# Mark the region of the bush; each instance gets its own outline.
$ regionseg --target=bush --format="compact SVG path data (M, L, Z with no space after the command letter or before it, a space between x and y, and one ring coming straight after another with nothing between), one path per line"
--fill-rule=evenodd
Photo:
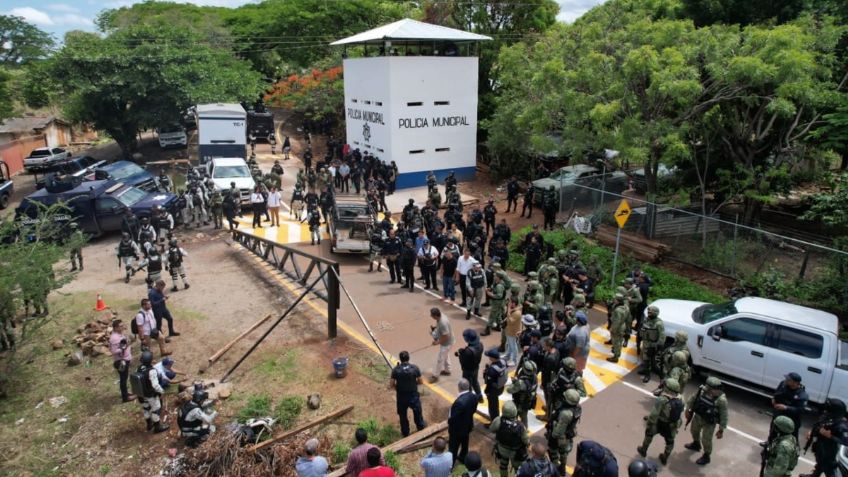
M397 455L394 451L386 451L383 455L386 465L394 470L394 471L399 472L401 466L400 461Z
M379 447L382 447L392 443L400 439L401 435L398 429L391 425L386 425L382 426L373 418L368 419L357 424L357 427L364 429L367 433L369 442Z
M269 395L265 394L260 395L252 395L248 397L247 404L238 412L238 420L243 423L252 418L258 418L271 415L271 411L272 401Z
M341 464L346 462L352 447L348 443L336 441L333 446L331 452L332 462L335 464Z
M572 231L556 230L541 233L545 241L544 256L550 251L555 254L558 249L577 249L580 253L581 260L586 266L591 255L597 257L599 265L605 274L600 283L596 284L596 301L601 302L612 299L614 288L610 288L610 276L614 255L614 251L606 247L594 244ZM714 303L725 301L725 297L687 279L652 265L642 265L642 269L650 276L653 282L651 294L656 298L669 298L700 301ZM524 266L524 257L519 248L525 237L532 229L528 226L513 234L510 244L509 269L521 273ZM615 281L616 287L623 280L632 268L641 263L623 255L619 257Z
M301 412L304 404L304 399L299 396L284 396L277 405L274 412L274 418L276 419L276 423L287 429L293 424Z

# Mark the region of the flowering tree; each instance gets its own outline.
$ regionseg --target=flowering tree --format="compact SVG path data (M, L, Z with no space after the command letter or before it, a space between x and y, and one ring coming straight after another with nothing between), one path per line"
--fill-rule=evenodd
M265 102L273 106L284 108L303 115L305 118L320 122L325 119L338 119L343 107L344 98L342 66L332 66L327 68L314 68L310 72L302 74L293 74L275 83L270 92L265 95Z

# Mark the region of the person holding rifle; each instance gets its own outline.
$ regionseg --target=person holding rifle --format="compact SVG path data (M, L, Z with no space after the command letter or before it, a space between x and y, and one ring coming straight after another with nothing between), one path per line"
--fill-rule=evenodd
M710 457L713 448L712 443L713 433L717 439L722 439L724 431L728 425L727 399L721 388L723 383L716 377L709 377L704 385L700 386L697 392L688 400L685 413L686 423L684 428L692 423L691 432L693 441L683 446L692 451L699 451L703 449L703 455L695 462L699 465L706 465L710 463ZM715 432L716 424L720 428Z
M775 432L761 452L762 459L759 477L789 477L797 464L800 452L797 440L794 435L795 431L795 425L792 419L784 415L780 415L775 418L771 425Z
M841 446L848 446L848 421L846 421L846 405L841 399L831 398L826 400L824 417L820 418L808 433L804 451L805 455L811 447L817 460L812 473L802 475L799 477L836 477L838 468L837 457Z

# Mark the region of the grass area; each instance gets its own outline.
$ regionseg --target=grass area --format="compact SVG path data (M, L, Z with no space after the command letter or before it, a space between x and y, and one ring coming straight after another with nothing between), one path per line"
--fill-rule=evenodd
M299 374L299 367L298 360L300 356L299 350L295 348L289 348L282 354L272 354L266 358L258 365L253 369L257 374L279 382L287 382L295 380Z
M349 366L352 366L355 371L366 376L377 383L386 384L390 377L391 371L383 359L373 353L356 353L350 360Z

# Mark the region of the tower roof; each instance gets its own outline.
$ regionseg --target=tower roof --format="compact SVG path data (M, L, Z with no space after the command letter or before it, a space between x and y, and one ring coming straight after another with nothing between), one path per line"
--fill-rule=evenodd
M492 40L492 37L422 22L407 18L333 42L331 45L339 45L373 43L381 43L388 40L407 41L451 41L455 42L484 41Z

